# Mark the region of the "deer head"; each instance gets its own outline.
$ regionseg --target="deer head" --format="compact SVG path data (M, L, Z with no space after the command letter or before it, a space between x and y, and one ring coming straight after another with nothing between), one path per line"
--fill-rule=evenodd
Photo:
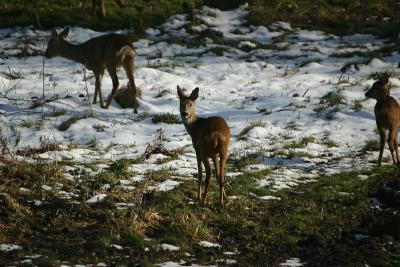
M59 50L60 43L64 41L67 36L69 32L69 28L65 28L59 35L55 29L52 29L51 36L48 43L47 48L45 52L45 56L48 58L51 58L59 55L60 54Z
M379 75L377 72L378 79L366 93L365 96L369 98L372 98L377 100L382 99L389 95L390 93L388 84L389 80L389 75L386 73Z
M199 93L199 88L197 87L191 92L190 96L186 96L181 87L177 86L177 92L179 97L180 103L180 112L182 119L187 121L191 121L196 118L195 105L195 101L198 97Z

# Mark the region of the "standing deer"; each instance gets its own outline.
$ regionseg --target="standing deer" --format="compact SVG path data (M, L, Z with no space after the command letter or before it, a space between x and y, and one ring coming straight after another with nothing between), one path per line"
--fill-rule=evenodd
M365 97L372 98L377 100L374 110L376 121L377 127L380 137L380 149L378 161L378 166L381 166L382 162L382 158L383 152L386 142L386 131L389 130L388 143L392 158L394 164L399 163L398 149L397 136L397 131L400 126L400 107L398 103L394 98L390 96L390 89L388 84L389 80L389 76L385 72L382 76L378 75L378 80L372 86L369 91L366 92Z
M204 205L210 182L211 173L210 158L212 159L214 164L216 177L219 182L220 192L220 204L223 205L225 195L224 184L224 170L227 158L230 139L230 130L225 120L221 117L217 117L201 118L196 115L195 108L195 101L198 97L199 91L198 87L193 90L190 96L186 96L182 89L177 85L177 91L180 102L180 113L183 123L191 138L196 154L198 169L198 199ZM202 163L206 171L205 186L203 197L201 193L202 177ZM218 155L220 160L219 165L217 159Z
M92 0L92 12L93 16L105 17L106 15L106 11L105 7L104 0ZM124 1L122 0L115 0L115 2L120 8L124 8L125 6ZM80 0L80 4L79 4L82 9L84 9L86 5L87 0Z
M48 58L59 56L78 62L86 66L86 68L93 71L95 78L95 92L93 101L94 105L97 101L97 95L99 94L101 108L108 108L119 87L119 83L116 68L123 67L129 80L128 86L131 87L134 106L134 113L137 113L137 92L134 80L134 71L135 67L134 60L136 53L135 49L128 37L120 34L108 34L93 38L83 43L75 45L70 43L65 40L69 32L69 28L67 28L59 34L53 29L44 55ZM113 86L111 94L105 105L102 95L101 82L106 68L112 80Z

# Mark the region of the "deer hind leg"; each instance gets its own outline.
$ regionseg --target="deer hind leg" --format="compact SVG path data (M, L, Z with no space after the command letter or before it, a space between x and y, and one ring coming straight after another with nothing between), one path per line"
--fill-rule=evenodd
M116 67L112 67L114 66L110 67L107 67L108 72L112 80L113 86L111 93L109 97L105 106L102 105L103 108L108 109L118 89L119 85L119 83L116 71Z
M96 16L96 12L97 0L92 0L92 15L95 16Z
M220 168L220 164L219 164L217 155L213 157L213 159L215 170L215 175L219 185L220 184L221 184ZM226 197L225 191L223 189L223 197Z
M214 166L215 176L218 182L219 180L219 166L218 159L217 155L213 156L212 158Z
M380 167L382 163L382 161L383 153L386 142L386 130L384 129L378 129L380 137L380 148L378 160L378 167Z
M389 132L388 142L391 155L392 159L394 165L395 164L397 163L395 155L395 142L397 148L397 142L395 141L396 137L395 131L396 133L397 129L396 130L392 129L390 129Z
M226 194L224 188L224 171L227 157L226 153L224 153L220 155L220 166L219 177L220 195L220 203L222 206L224 202L224 198L226 197Z
M198 196L198 201L202 200L201 199L201 195L203 194L201 194L202 178L202 162L199 157L197 157L198 171L198 176L197 174L198 182L198 187L197 194L198 192L197 198Z
M86 1L88 0L80 0L79 6L83 9L84 9L86 5Z
M129 80L129 86L132 92L134 113L138 113L137 109L138 105L137 98L137 88L135 84L134 77L134 68L135 70L134 63L134 58L130 57L128 57L124 60L124 64L123 66L127 76Z
M103 104L102 93L101 89L102 83L103 73L95 73L95 89L93 101L93 104L96 104L97 100L97 96L99 93L100 102L102 106Z
M106 12L104 0L99 0L99 17L104 18L106 16Z
M211 167L210 162L208 158L205 158L202 160L205 168L206 174L205 183L205 187L203 195L202 202L203 206L205 204L205 200L207 195L210 182L211 172Z
M398 137L397 128L394 133L395 138L394 139L394 147L396 155L397 164L400 164L400 162L398 152Z

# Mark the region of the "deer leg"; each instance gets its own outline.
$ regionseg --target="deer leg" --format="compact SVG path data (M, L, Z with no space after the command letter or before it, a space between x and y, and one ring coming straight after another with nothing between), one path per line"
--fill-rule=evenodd
M100 103L102 103L102 93L101 88L102 84L103 73L95 73L95 89L93 101L93 104L96 104L97 100L97 96L99 93Z
M102 19L103 18L106 16L106 11L105 7L104 0L99 0L99 15Z
M386 142L386 130L384 129L378 129L380 137L380 150L378 160L378 167L380 167L382 163L382 160L383 152Z
M84 9L86 5L86 0L80 0L80 4L79 4L82 9Z
M134 113L138 113L137 109L138 105L137 100L137 88L135 84L134 77L134 63L133 58L128 57L126 61L125 60L124 68L127 76L129 80L129 86L132 92L133 101L134 109Z
M198 156L197 158L198 170L198 177L197 175L198 181L198 201L202 200L201 199L201 193L202 177L202 163Z
M92 0L92 12L93 16L96 16L96 8L97 2L96 4L97 0Z
M203 206L205 204L205 200L207 195L210 182L211 172L211 167L210 162L208 158L204 158L206 159L203 159L203 163L205 168L206 174L205 183L205 187L203 195L202 202Z
M117 78L116 68L114 67L107 67L108 72L112 80L113 86L111 94L109 97L105 106L102 106L103 108L108 109L118 89L119 85L118 76Z
M219 176L220 194L220 204L223 205L224 199L225 196L226 198L226 194L224 188L224 171L227 157L226 154L221 154L220 157L220 169L219 173L220 177Z
M123 0L115 0L116 4L121 8L124 8L125 6L125 5Z
M395 136L394 131L395 130L391 129L389 131L388 143L392 159L394 165L396 164L395 151L394 145L395 141Z
M217 155L216 155L212 157L214 165L215 176L218 182L219 180L219 167Z
M398 140L397 128L394 135L395 136L394 141L394 145L396 156L397 164L400 164L398 152L398 143L397 138Z
M216 179L218 182L219 185L221 183L220 178L221 180L220 173L220 165L218 161L218 157L216 156L214 156L213 159L215 169L215 173ZM223 189L223 196L226 197L225 191Z

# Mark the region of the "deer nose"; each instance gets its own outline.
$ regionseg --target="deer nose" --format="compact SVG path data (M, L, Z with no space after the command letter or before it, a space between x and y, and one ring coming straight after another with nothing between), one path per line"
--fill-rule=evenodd
M369 97L369 91L365 93L365 97Z

